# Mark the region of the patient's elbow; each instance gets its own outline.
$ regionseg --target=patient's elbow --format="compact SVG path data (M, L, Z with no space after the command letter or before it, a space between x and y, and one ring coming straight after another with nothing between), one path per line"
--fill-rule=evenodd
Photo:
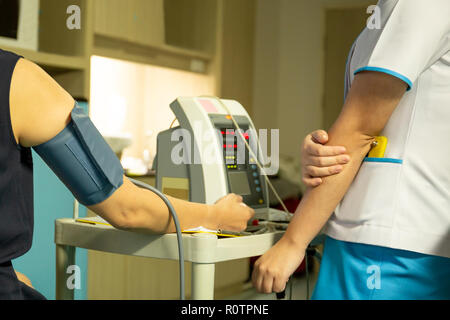
M135 220L136 213L131 209L127 206L123 206L119 205L112 206L108 204L103 203L97 205L89 206L89 209L101 217L114 227L114 228L122 230L130 230L134 228L136 218Z
M125 230L130 230L130 224L128 220L124 217L116 216L115 217L108 219L108 221L113 227L117 229L127 231Z
M111 219L110 224L117 229L125 231L129 231L142 232L154 234L163 234L167 232L166 227L167 229L168 225L164 225L156 222L160 220L154 213L147 210L143 208L131 207L133 208L127 207L116 211Z
M111 215L109 223L114 227L117 229L121 230L128 231L136 229L138 224L137 221L137 217L138 213L133 210L126 208L121 208L123 209L118 209L113 213L115 214Z

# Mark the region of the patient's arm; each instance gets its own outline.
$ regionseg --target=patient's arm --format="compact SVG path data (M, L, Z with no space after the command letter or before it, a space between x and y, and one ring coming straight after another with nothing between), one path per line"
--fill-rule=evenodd
M10 107L12 128L16 142L25 147L33 147L49 141L65 128L71 119L70 115L75 103L74 99L43 70L32 62L20 58L15 68L11 82ZM89 207L93 211L118 228L128 230L157 233L175 232L174 222L164 202L154 193L137 187L124 176L124 183L108 198L102 202ZM208 205L190 202L168 197L176 210L182 230L200 226L210 229L219 229L235 231L240 231L246 228L247 222L254 213L253 209L242 204L242 196L231 194L219 200L213 205Z
M340 115L329 132L329 141L326 145L344 146L350 156L350 160L341 173L324 178L321 185L313 189L308 189L299 206L284 236L276 245L257 261L253 278L253 282L257 289L264 292L281 291L289 277L302 261L303 257L300 253L304 251L313 238L317 235L330 217L332 213L347 191L357 173L364 158L370 150L374 138L382 131L406 90L406 84L397 78L383 73L371 72L364 72L356 75L350 91Z

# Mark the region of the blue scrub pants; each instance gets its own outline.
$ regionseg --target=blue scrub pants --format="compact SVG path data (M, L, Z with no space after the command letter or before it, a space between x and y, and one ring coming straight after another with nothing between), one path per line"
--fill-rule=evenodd
M327 237L325 241L325 246L318 279L311 299L318 300L412 300L425 299L446 300L450 299L450 258L427 255L408 251L363 244L340 241Z

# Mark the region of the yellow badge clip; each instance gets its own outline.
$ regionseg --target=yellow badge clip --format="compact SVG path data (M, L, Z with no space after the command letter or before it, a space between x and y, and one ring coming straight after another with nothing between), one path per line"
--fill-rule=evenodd
M373 141L373 146L368 155L369 158L383 158L384 156L387 145L388 140L387 137L382 136L378 136L379 137L376 137L374 143Z

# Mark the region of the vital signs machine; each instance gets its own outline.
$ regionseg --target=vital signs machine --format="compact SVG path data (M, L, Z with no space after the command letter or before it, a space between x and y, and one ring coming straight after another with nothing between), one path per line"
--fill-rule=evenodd
M223 100L213 97L203 97L189 98L177 98L170 106L179 122L178 126L159 133L157 140L157 154L154 165L156 172L156 187L164 193L179 198L195 202L211 204L229 193L240 194L247 205L255 209L255 218L267 221L256 226L249 226L245 232L239 235L227 233L231 237L220 237L209 232L189 234L172 234L158 235L130 232L117 229L98 218L69 218L55 220L56 262L56 299L73 299L73 290L68 289L67 283L69 275L66 271L68 267L75 264L75 247L135 256L176 260L180 261L180 298L184 298L184 261L192 263L191 287L193 299L213 299L214 295L215 264L219 262L245 258L261 255L271 248L281 237L290 218L290 214L277 210L268 208L267 181L261 166L262 152L254 126L249 116L240 103L230 100ZM135 184L142 186L137 180ZM175 211L171 210L175 218Z
M281 211L268 208L268 199L267 184L262 168L257 164L263 162L261 149L253 122L241 104L233 100L226 100L213 97L179 97L170 106L178 121L178 126L159 133L157 140L157 155L155 159L156 179L156 187L165 194L190 201L211 204L227 194L232 193L241 195L245 204L255 209L255 217L270 220L286 221L286 215Z

